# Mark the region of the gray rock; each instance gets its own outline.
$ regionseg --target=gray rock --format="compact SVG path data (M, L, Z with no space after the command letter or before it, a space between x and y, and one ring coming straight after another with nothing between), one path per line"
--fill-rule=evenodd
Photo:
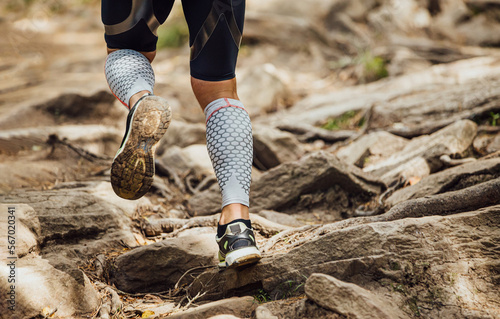
M333 187L339 187L344 192L351 195L353 200L357 198L366 200L375 194L378 194L383 186L379 181L362 172L359 168L342 163L333 155L320 151L304 157L299 161L282 164L266 172L256 181L252 185L250 195L250 208L252 213L257 213L263 210L280 210L287 207L300 200L301 196L316 192L322 192ZM220 211L220 195L217 184L207 190L194 195L188 200L192 213L198 215L207 215Z
M496 133L480 133L474 140L473 144L474 150L480 154L485 155L500 151L500 134Z
M388 71L391 76L396 76L409 73L418 72L431 66L432 64L424 58L420 56L410 49L403 47L399 47L394 50L393 56L387 68Z
M92 312L100 305L99 296L93 287L91 282L81 270L75 269L75 275L72 276L51 266L47 260L37 256L28 255L28 256L16 260L16 272L15 293L16 309L11 317L8 310L2 310L2 318L28 318L34 317L40 315L43 309L47 307L54 311L57 308L56 316L64 318L74 318L79 315ZM4 292L8 292L11 290L7 275L9 270L6 263L0 266L0 289Z
M471 17L471 19L456 26L456 38L460 37L461 39L465 40L467 44L477 46L487 46L500 41L499 33L500 31L500 25L497 20L488 15L483 13ZM490 9L483 8L487 10L492 10ZM448 30L449 33L452 30Z
M431 167L427 161L427 160L422 157L418 156L392 169L384 174L380 177L382 181L388 185L400 179L406 183L407 183L413 179L420 180L425 177L431 175Z
M199 276L193 285L191 293L195 295L198 291L208 291L207 298L217 298L226 293L250 285L261 285L272 297L274 289L287 282L303 283L305 278L315 273L324 273L360 286L406 312L414 313L410 301L416 302L421 316L430 318L457 316L461 318L460 309L478 303L465 297L474 290L476 300L488 300L497 296L495 286L498 279L498 262L493 258L495 249L499 249L500 235L496 228L500 218L500 205L474 211L447 216L433 216L359 225L329 232L311 240L287 253L268 257L257 264L242 271L230 270L220 273L214 270L210 270ZM494 313L495 309L486 302L481 302L480 312L486 315ZM426 300L426 292L439 289L439 295ZM435 300L446 300L447 304L455 307L440 307L435 304ZM443 278L443 273L454 273L453 278ZM481 291L476 291L472 282L482 287ZM474 273L469 272L470 264L477 268Z
M242 101L250 101L245 106L251 117L258 115L263 115L277 109L278 105L286 96L288 92L286 85L280 78L274 65L270 64L265 64L261 65L257 65L241 75L241 80L238 84L238 95Z
M260 305L262 306L257 307L255 313L256 319L278 319L278 317L274 315L273 314L265 305Z
M436 194L440 194L445 192L458 190L496 178L500 177L500 158L492 158L494 159L482 160L447 169L438 173L433 174L423 179L418 183L412 186L400 189L386 199L385 204L391 207L408 200Z
M216 182L211 187L204 191L196 194L190 197L188 201L188 206L192 216L204 216L208 215L213 214L221 210L221 196L219 186Z
M280 210L290 205L299 199L301 195L315 192L315 191L328 189L337 185L344 191L354 196L364 197L368 198L380 192L380 184L375 180L371 180L368 175L365 176L360 170L353 166L349 166L344 164L331 154L321 151L307 156L296 162L286 163L272 169L263 174L259 180L252 184L251 199L251 212L257 212L264 210Z
M163 154L167 151L170 147L175 146L182 148L195 144L206 144L206 131L204 123L191 123L178 120L173 120L170 125L166 133L161 140L157 148L157 154L161 156Z
M295 227L303 226L305 223L301 222L294 217L290 215L278 212L267 210L263 210L257 214L273 222L284 225Z
M302 298L297 300L291 299L284 299L266 303L260 306L256 310L256 318L259 319L294 318L336 319L343 319L345 317L330 310L322 307L307 298ZM261 317L258 316L260 311Z
M41 245L41 253L54 267L73 273L79 261L88 261L89 257L108 249L122 248L124 244L134 248L137 244L130 228L131 221L128 216L132 216L139 205L151 205L147 198L142 198L137 201L130 201L122 199L115 195L109 182L76 182L72 183L63 183L51 190L39 191L17 191L5 196L0 197L1 202L20 210L27 204L33 208L36 215L26 225L36 236L36 241ZM35 222L37 218L40 226Z
M97 124L115 126L117 120L126 117L125 108L113 105L116 100L109 90L103 90L101 80L95 81L99 76L95 73L96 77L91 76L93 88L83 87L76 83L72 89L72 93L68 93L67 83L64 83L65 89L50 87L54 90L47 90L48 86L45 88L38 87L36 91L31 93L35 98L23 99L23 102L13 106L9 112L3 112L0 116L0 127L5 130L31 127L54 126L62 124ZM41 90L51 91L46 93Z
M106 154L110 155L116 153L117 144L121 141L122 133L117 128L101 125L63 125L61 126L51 126L36 128L29 128L6 130L0 131L0 152L13 155L24 150L38 150L49 147L46 142L51 134L55 134L61 139L65 139L69 142L86 150L95 154Z
M305 291L308 298L322 307L329 309L337 313L353 319L360 318L408 318L399 310L389 305L387 301L381 299L369 291L354 284L341 281L331 276L323 274L312 274L307 280L305 286Z
M187 172L191 171L200 176L214 175L215 176L211 161L205 144L195 144L182 148L176 146L172 146L168 148L159 160L164 165L174 170L178 174L183 176L187 174Z
M325 94L311 94L288 109L269 116L261 123L281 123L285 120L291 123L302 123L316 125L331 117L336 117L348 111L365 110L374 104L373 113L370 122L370 128L384 129L400 136L413 137L425 134L430 134L443 127L459 120L474 117L477 113L479 108L488 108L493 106L499 94L500 88L498 81L500 70L497 57L482 57L441 64L402 76L380 80L369 84L360 85Z
M185 311L168 316L174 319L203 319L215 316L220 317L220 315L225 315L229 316L228 318L242 317L247 318L251 316L257 305L253 297L249 296L243 297L236 297L225 299L202 305L198 307L189 309Z
M367 165L373 164L388 157L404 148L404 147L408 142L408 140L389 133L384 131L367 134L363 136L354 142L340 149L336 154L338 158L349 164L354 164L360 167Z
M462 154L470 147L477 132L477 126L474 122L467 120L463 120L454 123L430 135L412 139L400 152L394 154L388 158L375 164L366 166L363 170L374 174L380 176L395 168L408 162L408 161L420 156L428 160L439 157L443 155Z
M254 161L260 169L269 169L277 166L282 163L296 161L305 153L301 145L297 139L293 134L266 126L258 125L254 125L253 133L254 153Z
M5 234L5 242L0 243L0 246L7 251L5 244L7 241L7 234L11 232L15 240L15 244L14 244L16 256L19 258L23 257L32 252L39 252L40 250L38 238L40 237L41 229L39 221L33 208L28 205L14 205L0 204L0 234ZM15 224L8 224L8 218L9 215L14 217ZM14 214L8 214L10 208L14 208Z
M118 257L115 262L115 265L111 280L119 289L127 292L152 292L165 291L173 287L184 273L193 267L215 265L218 248L213 234L204 234L204 235L167 239L157 243L139 247Z

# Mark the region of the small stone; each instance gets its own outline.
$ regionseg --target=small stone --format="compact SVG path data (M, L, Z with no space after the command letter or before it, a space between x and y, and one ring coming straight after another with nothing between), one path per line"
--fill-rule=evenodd
M202 305L198 307L189 309L185 311L171 315L169 318L176 319L206 319L216 315L218 319L228 318L234 318L238 319L240 317L247 318L251 316L257 305L253 297L249 296L243 297L234 297L217 301ZM231 317L227 317L219 318L220 315L229 316Z
M323 274L312 274L307 280L305 286L305 290L307 297L323 307L350 318L356 319L369 318L407 318L400 310L391 307L388 302L381 299L369 291L354 284L341 281L331 276Z

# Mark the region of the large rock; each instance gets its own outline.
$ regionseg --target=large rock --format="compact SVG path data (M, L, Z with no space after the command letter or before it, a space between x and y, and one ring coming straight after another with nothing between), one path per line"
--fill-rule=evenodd
M443 155L463 154L471 145L476 134L477 130L477 125L473 122L469 120L463 120L452 124L430 135L412 139L402 150L394 154L388 158L375 164L366 166L363 170L366 172L370 172L376 175L381 176L417 157L422 157L427 160L436 159Z
M59 89L54 88L51 93L49 99L39 98L36 101L27 99L25 103L19 104L0 115L0 126L3 129L14 129L30 127L52 126L64 123L67 124L97 124L115 126L118 120L123 120L126 115L125 109L114 105L115 99L111 92L107 91L103 91L101 86L97 91L94 87L90 96L85 88L76 88L76 90L86 91L84 94L78 93L64 93ZM125 122L120 121L124 126ZM80 72L79 76L83 78Z
M364 135L354 142L340 149L336 154L338 158L349 164L354 164L359 167L363 167L367 165L373 164L388 157L404 148L404 147L408 142L408 140L389 133L384 131L380 131Z
M418 156L405 162L400 165L395 167L384 174L380 177L382 181L388 185L393 185L399 181L403 181L405 184L410 183L413 181L418 181L430 175L432 170L432 168L428 161L424 157Z
M194 144L183 148L176 146L172 146L168 148L159 160L164 165L174 170L178 175L184 176L191 172L195 173L196 175L203 176L211 175L215 176L212 164L205 144Z
M257 305L253 297L249 296L244 297L236 297L225 299L202 305L198 307L189 309L188 310L170 315L169 318L176 319L204 319L208 318L219 319L244 318L250 318Z
M184 273L194 267L216 265L216 257L218 250L214 234L205 234L196 236L167 239L157 243L137 248L118 257L115 262L111 279L118 289L128 292L152 292L165 291L173 287Z
M75 269L75 275L73 276L65 272L58 270L48 263L50 262L38 256L29 255L15 261L16 268L15 297L16 306L14 313L3 308L0 318L31 318L41 315L44 308L48 308L51 311L57 309L56 316L63 318L73 318L78 317L84 314L89 314L96 310L100 305L99 296L93 287L91 282L81 270ZM6 293L12 290L8 280L10 269L6 262L0 265L0 289ZM5 296L1 302L5 304Z
M238 84L238 95L242 101L248 101L245 107L251 116L262 115L276 110L283 99L285 99L288 92L286 85L280 78L274 65L270 64L265 64L263 65L255 66L245 73L241 75L241 80Z
M260 306L256 310L256 319L267 319L290 318L307 318L330 319L343 319L347 317L336 313L326 308L320 306L307 298L295 299L296 300L292 299L287 299L270 302L268 302Z
M89 257L102 252L103 250L121 248L125 245L131 247L138 246L130 227L131 223L130 217L134 214L138 206L147 206L152 205L147 198L143 198L138 201L130 201L122 199L115 195L109 182L76 182L61 184L51 190L41 191L17 191L5 196L0 197L1 202L20 210L27 204L34 209L35 215L28 228L32 229L41 248L41 254L59 269L72 271L80 261L87 261ZM37 230L36 217L39 222L39 233Z
M265 258L259 263L242 271L230 270L220 273L214 270L207 271L198 277L192 288L192 295L199 291L208 292L206 297L215 298L237 292L244 286L260 286L273 297L277 288L285 282L303 283L305 278L315 273L324 273L361 286L413 316L417 315L430 318L443 317L467 318L467 309L475 309L476 314L485 317L498 315L498 310L489 301L498 298L496 287L500 278L498 274L500 265L494 257L500 242L500 234L497 230L497 225L500 221L500 205L444 217L438 216L415 218L361 225L333 231L306 242L301 246L284 253Z
M353 200L356 197L367 199L381 191L382 185L377 181L364 174L355 167L343 164L335 156L325 152L321 151L307 156L296 162L286 163L272 169L261 176L252 186L251 197L251 208L252 212L258 212L265 209L276 210L280 210L289 206L298 201L301 195L309 194L319 191L324 191L337 185L345 192L351 195Z
M480 154L485 155L496 152L500 151L500 135L498 131L493 133L479 133L475 139L473 143L474 150Z
M221 210L221 197L219 185L216 183L204 191L196 194L190 197L188 201L188 207L190 211L193 216L201 216L213 214Z
M15 252L17 257L21 258L32 252L39 252L40 249L39 244L40 244L39 240L41 233L41 226L36 213L33 208L26 204L14 205L0 204L0 234L8 234L9 230L11 230L15 238ZM10 219L14 220L14 224L8 223L9 219L8 215L15 217ZM15 228L13 229L8 225L11 225ZM9 210L14 213L9 214ZM7 238L5 238L5 242L7 242Z
M442 77L439 72L444 71L446 65L439 65L425 70L400 77L401 83L396 85L400 85L410 80L421 81L431 75L431 70L437 78L441 76L441 81L438 86L420 86L421 90L417 92L418 81L411 94L405 94L401 90L397 96L379 103L374 107L371 119L371 127L386 130L394 134L410 138L425 134L429 134L454 122L465 119L481 119L488 116L496 107L500 91L498 79L498 69L494 67L482 70L488 63L489 58L475 58L451 63L447 66L451 76L454 72L458 79L453 81ZM479 73L484 73L484 77L476 78ZM421 80L416 80L417 75L421 76Z
M50 189L59 184L70 181L88 180L90 175L102 175L103 172L110 169L111 162L109 157L103 157L89 153L84 149L72 145L52 135L51 142L45 144L39 149L37 144L31 151L22 152L14 156L9 156L3 159L0 165L0 174L2 178L0 181L0 195L6 194L16 189L26 188L29 189Z
M75 146L81 147L87 151L96 154L101 154L114 155L122 138L122 133L117 128L101 125L64 125L62 126L52 126L36 128L30 128L6 130L0 131L0 153L4 153L12 155L24 150L38 150L49 147L47 141L50 135L57 135L60 139L68 142Z
M182 148L195 144L206 144L206 131L204 123L192 123L186 122L179 120L173 120L168 128L167 132L161 140L157 148L157 154L161 155L167 151L170 147L175 146Z
M305 286L305 292L307 297L322 307L329 309L337 313L353 319L372 318L408 318L399 310L391 306L385 300L381 299L369 291L354 284L341 281L331 276L323 274L312 274L307 280Z
M482 160L447 169L438 173L433 174L423 179L418 183L412 186L400 189L390 196L385 202L390 207L408 200L461 189L493 179L500 177L500 158L492 158L494 159Z
M259 125L255 125L253 131L254 155L254 162L258 165L260 169L269 169L277 166L282 163L295 161L299 159L304 153L302 146L294 135L271 127Z
M314 125L322 123L325 119L338 116L348 111L367 110L373 105L373 112L370 122L370 128L387 129L400 136L409 137L432 133L437 130L458 120L477 116L477 107L492 107L498 98L500 87L498 83L498 77L500 73L499 57L480 57L449 63L436 65L419 71L396 77L383 79L369 84L355 86L324 94L311 94L288 109L269 116L262 122L269 123L281 122L285 119L293 123L302 123Z
M298 220L293 216L286 214L278 212L266 210L261 211L257 214L265 218L270 221L283 225L291 226L294 227L303 226L305 223Z
M343 193L352 200L347 202L348 209L354 208L357 202L365 202L374 195L379 193L384 186L377 180L362 172L359 168L342 163L334 155L322 151L303 157L300 161L285 163L265 172L259 179L252 184L250 195L251 211L257 213L263 210L276 210L281 211L300 201L302 196L311 196L310 194L316 193L318 199L312 202L330 205L332 209L341 204L335 194ZM205 215L217 212L220 208L220 195L217 188L214 184L210 189L192 196L189 200L189 204L193 212L198 215ZM331 192L324 192L330 188Z
M382 5L379 6L370 12L367 16L370 26L380 32L383 32L384 34L399 33L418 34L422 35L425 28L428 28L431 22L431 17L429 12L426 7L420 5L418 1L414 0L408 0L410 1L399 2L383 1Z

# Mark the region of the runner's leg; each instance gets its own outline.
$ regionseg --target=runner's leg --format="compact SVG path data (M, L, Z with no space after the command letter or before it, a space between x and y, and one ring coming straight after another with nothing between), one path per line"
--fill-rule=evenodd
M154 96L144 96L152 93L155 81L153 70L150 63L154 59L157 40L156 31L159 25L164 22L171 10L174 0L102 0L102 20L105 26L105 38L109 52L105 67L106 78L113 94L130 110L127 120L126 132L121 145L114 159L111 169L111 183L116 194L123 198L130 199L137 199L144 195L149 189L152 184L154 175L154 155L156 146L168 127L171 116L170 108L164 99Z
M249 218L249 195L253 154L252 129L249 116L242 102L238 100L235 76L235 68L243 26L245 4L244 0L183 0L183 6L190 33L191 57L191 82L194 93L206 116L208 150L220 188L222 196L222 211L218 229L217 239L220 249L219 254L220 266L234 266L257 262L260 258L260 253L257 249Z

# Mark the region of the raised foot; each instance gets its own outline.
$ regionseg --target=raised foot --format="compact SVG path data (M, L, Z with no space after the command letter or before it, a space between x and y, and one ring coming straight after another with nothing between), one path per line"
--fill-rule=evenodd
M149 95L140 99L130 111L127 120L127 126L124 138L111 167L111 182L113 189L117 195L123 198L133 200L142 197L150 188L153 182L153 178L155 173L154 162L154 157L157 144L165 133L171 121L171 110L167 102L163 98L151 95Z

